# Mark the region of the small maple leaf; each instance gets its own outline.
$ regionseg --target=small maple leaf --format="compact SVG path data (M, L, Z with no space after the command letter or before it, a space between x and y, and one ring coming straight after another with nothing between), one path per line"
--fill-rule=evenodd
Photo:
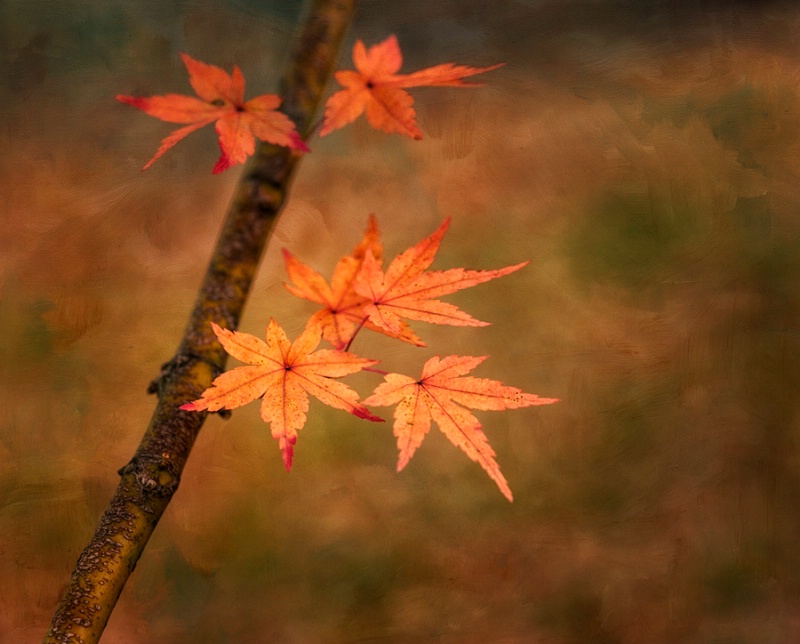
M348 386L333 379L357 372L378 362L340 351L328 350L315 351L321 338L319 325L309 325L292 345L283 329L271 318L266 333L266 342L250 334L223 329L212 322L212 327L221 344L231 356L250 365L229 370L215 379L212 386L204 391L201 398L181 406L181 410L192 411L234 409L263 396L260 411L262 419L271 425L272 436L278 440L286 469L290 470L298 431L305 425L310 394L327 405L350 412L358 417L377 422L383 422L358 401L359 395Z
M363 238L354 249L352 255L343 257L336 265L330 284L318 272L301 262L285 248L283 252L287 273L292 283L284 285L288 291L299 297L324 306L312 318L310 323L319 325L326 340L338 350L346 349L359 329L364 325L374 330L381 331L369 322L361 308L370 302L353 289L353 282L361 267L367 250L381 262L383 250L376 218L374 214L369 216L368 226ZM417 338L409 329L407 334L403 336L406 341L412 342Z
M357 329L365 320L361 307L367 300L352 289L352 283L361 266L367 247L377 257L382 258L383 249L375 215L370 215L367 229L362 240L355 248L352 255L343 257L336 265L330 284L316 271L301 262L287 250L283 249L287 273L292 284L284 283L287 290L296 296L324 306L311 320L322 328L323 337L337 349L342 349L348 345Z
M280 96L268 93L244 102L245 79L239 68L235 65L232 76L219 67L200 62L181 52L192 87L200 98L175 94L147 97L136 97L118 94L115 99L140 109L150 115L168 122L191 124L175 131L164 139L156 153L142 169L147 169L172 146L192 132L215 121L221 151L221 155L212 172L217 174L232 166L244 162L255 150L255 138L305 152L309 151L290 118L277 110L281 102Z
M494 270L471 270L460 268L438 271L426 271L433 261L450 221L448 217L433 234L396 257L384 273L378 260L367 247L365 258L353 283L353 290L367 300L361 308L371 324L385 334L423 346L423 342L411 334L402 318L424 321L431 323L458 326L486 326L490 323L477 320L454 305L434 299L514 272L530 263L525 262Z
M560 399L540 397L489 379L464 376L487 358L451 355L442 359L436 356L427 361L418 380L401 374L391 373L385 376L385 380L363 403L367 405L384 406L397 405L394 414L394 431L399 449L398 472L405 467L427 434L433 420L450 441L483 467L509 501L513 501L512 493L495 459L495 453L489 444L479 422L467 408L485 410L500 410L555 403Z
M402 54L396 38L393 34L382 42L367 49L361 40L357 40L353 50L353 60L357 71L348 70L335 72L335 78L345 88L333 94L327 101L323 126L320 131L321 137L355 120L364 112L370 124L375 128L390 134L395 132L417 139L422 139L422 134L415 121L414 98L402 88L418 86L477 86L481 84L463 81L462 78L499 68L503 63L487 67L477 68L447 63L428 68L409 74L397 74L402 64Z

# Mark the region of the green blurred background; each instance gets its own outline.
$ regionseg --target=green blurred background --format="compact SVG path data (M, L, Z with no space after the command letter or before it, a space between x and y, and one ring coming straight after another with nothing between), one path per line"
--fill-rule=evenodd
M465 330L414 324L430 347L422 350L364 334L353 349L382 359L382 368L416 373L432 354L491 355L477 373L563 402L553 406L479 414L516 499L509 505L486 474L434 430L399 476L392 432L314 403L289 475L255 405L207 422L173 500L108 625L104 642L237 642L638 643L779 644L800 641L800 417L800 176L800 11L791 2L417 1L362 1L341 62L348 68L355 36L372 44L395 32L405 52L408 71L447 61L478 66L505 61L480 90L414 89L424 140L415 142L370 131L363 121L310 144L247 309L242 329L261 336L271 315L295 336L314 307L283 290L282 245L324 273L358 241L370 212L376 212L391 256L453 218L435 267L494 268L530 259L526 270L448 298L494 326ZM246 74L248 97L274 90L300 13L299 3L283 0L0 2L0 218L0 642L39 642L69 574L148 423L155 402L144 390L177 345L239 171L210 175L219 152L210 126L180 143L145 173L138 171L172 127L112 100L115 94L191 93L178 52ZM365 396L377 380L364 373L352 381Z

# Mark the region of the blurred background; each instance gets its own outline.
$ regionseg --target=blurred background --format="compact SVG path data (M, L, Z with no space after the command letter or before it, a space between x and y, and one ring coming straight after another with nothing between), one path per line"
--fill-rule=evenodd
M222 642L655 643L762 644L800 641L800 397L800 39L800 9L788 2L461 0L392 2L363 0L341 59L347 69L354 37L372 44L397 33L409 71L448 61L479 66L507 62L478 89L412 89L425 139L417 142L372 131L361 122L311 143L262 266L241 329L261 336L271 316L295 337L315 307L285 292L282 245L325 274L359 240L370 212L376 212L390 258L433 231L447 215L453 219L434 267L497 268L529 259L532 264L518 273L447 298L493 326L473 330L414 323L426 349L362 333L352 348L390 370L416 374L431 355L491 355L475 373L563 402L552 406L478 414L516 498L509 505L486 474L434 429L400 475L391 424L374 425L314 402L289 475L255 404L206 423L172 502L109 622L103 642ZM155 402L144 390L177 346L240 169L211 176L218 149L211 126L189 136L144 173L139 171L173 127L113 100L114 94L192 93L178 52L246 74L248 97L275 91L302 8L292 0L63 1L50 3L4 0L0 5L0 585L0 642L40 642L68 577L149 421ZM366 397L380 379L362 373L349 381Z

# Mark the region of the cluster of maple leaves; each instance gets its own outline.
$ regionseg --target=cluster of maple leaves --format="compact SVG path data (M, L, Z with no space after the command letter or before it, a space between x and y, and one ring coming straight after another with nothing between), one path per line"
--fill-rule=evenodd
M156 153L142 169L147 169L169 149L192 132L215 121L222 155L212 171L216 174L244 161L255 152L255 139L303 152L310 151L289 117L278 111L281 101L279 96L268 93L244 102L245 79L238 66L234 66L232 76L219 67L200 62L182 52L181 56L188 72L190 84L199 98L176 94L148 97L117 95L117 99L164 121L190 124L175 131L164 139ZM446 63L408 74L397 74L402 64L402 55L396 37L392 35L382 42L367 49L359 39L354 46L353 59L357 71L348 70L336 71L335 78L345 88L331 95L327 102L320 137L351 123L364 112L371 126L389 133L397 133L421 140L422 133L417 126L413 98L404 88L419 86L478 86L460 79L495 69L503 64L477 68Z
M405 320L460 326L487 325L439 297L515 272L529 262L492 270L429 270L449 224L449 217L433 234L394 258L383 270L383 248L374 214L360 243L337 263L330 282L284 249L289 292L321 306L294 343L272 318L266 330L266 342L252 335L211 325L218 339L229 355L246 364L221 374L198 400L180 406L185 411L213 411L236 408L261 398L260 413L280 447L286 469L291 468L298 432L306 423L310 395L328 405L373 422L384 421L366 406L395 406L393 427L399 451L398 472L404 468L429 431L432 423L487 472L510 501L513 496L480 423L470 410L499 410L554 403L559 399L539 397L490 379L468 376L487 356L435 356L426 362L419 378L376 370L377 361L357 356L349 350L356 335L364 328L419 346L426 346ZM166 137L144 170L187 134L215 121L222 154L214 168L215 174L244 161L255 149L255 138L300 151L309 151L289 117L279 112L280 98L266 94L244 102L244 78L237 66L231 74L181 54L198 98L174 94L144 98L121 95L116 98L168 122L189 123ZM424 85L455 86L471 84L460 79L500 67L476 68L445 63L410 74L398 74L403 59L396 38L392 36L368 49L358 40L352 56L357 71L337 71L336 78L343 87L327 101L321 137L365 114L373 128L421 139L411 96L403 88ZM383 374L384 379L366 399L338 379L362 370ZM334 348L317 349L323 338Z

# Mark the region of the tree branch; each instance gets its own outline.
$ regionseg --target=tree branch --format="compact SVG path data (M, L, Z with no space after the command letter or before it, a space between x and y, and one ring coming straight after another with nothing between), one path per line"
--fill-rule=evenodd
M90 542L79 557L44 643L88 643L98 642L122 590L180 482L180 477L206 414L178 411L179 405L198 398L224 368L226 354L210 329L211 320L229 329L236 329L264 247L286 196L298 158L286 148L261 144L245 169L229 211L177 355L163 367L161 375L151 383L149 391L158 394L158 403L147 431L130 462L120 470L121 481ZM314 0L281 85L282 109L294 120L300 133L308 134L312 118L338 57L339 49L354 10L355 0Z

